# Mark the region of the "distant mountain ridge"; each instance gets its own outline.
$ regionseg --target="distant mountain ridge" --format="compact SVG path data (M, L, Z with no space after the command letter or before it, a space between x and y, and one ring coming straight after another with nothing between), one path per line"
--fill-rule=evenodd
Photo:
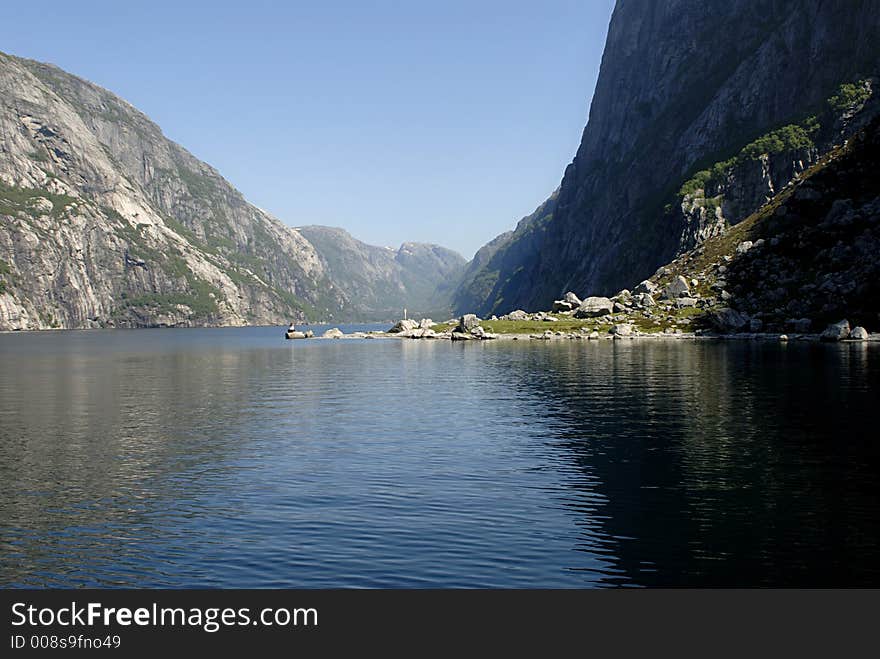
M369 320L397 316L396 307L448 309L449 293L425 299L425 290L438 291L465 259L436 245L407 248L418 254L390 268L374 270L370 278L348 279L348 275L362 267L353 253L346 269L337 267L341 247L326 236L337 236L344 244L354 246L341 233L329 231L318 248L303 235L249 202L216 171L164 136L160 128L139 111L107 90L49 65L0 53L0 329L280 324L296 320ZM356 254L368 254L367 246L356 242Z
M465 259L454 251L435 245L409 242L402 245L397 250L369 245L355 239L344 229L321 226L306 226L296 228L317 250L322 264L331 280L335 282L334 289L345 293L348 306L360 318L366 320L386 320L400 318L406 308L409 315L447 317L451 314L450 303L451 295L466 264Z

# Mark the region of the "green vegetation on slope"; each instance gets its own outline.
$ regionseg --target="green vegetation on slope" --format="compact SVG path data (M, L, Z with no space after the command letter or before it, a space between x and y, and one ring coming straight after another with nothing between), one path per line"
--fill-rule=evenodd
M680 187L678 194L681 197L694 194L697 190L705 190L708 186L719 183L736 167L744 162L757 160L766 155L772 155L789 151L807 150L815 147L813 137L822 127L816 116L810 116L799 123L786 125L770 132L756 139L742 148L738 154L726 160L717 162L709 168L697 172ZM870 97L871 91L866 80L853 83L846 83L840 86L836 94L827 99L827 107L823 114L823 120L828 121L834 115L857 108Z
M54 218L58 218L69 204L73 203L77 199L68 195L52 193L45 189L10 186L0 181L0 214L7 215L13 215L21 211L33 217L41 215L34 205L34 201L40 198L48 199L53 204L53 209L49 214Z
M6 278L0 278L0 294L6 293L7 289L7 280L11 280L12 276L12 272L11 268L7 262L0 258L0 275L2 275Z

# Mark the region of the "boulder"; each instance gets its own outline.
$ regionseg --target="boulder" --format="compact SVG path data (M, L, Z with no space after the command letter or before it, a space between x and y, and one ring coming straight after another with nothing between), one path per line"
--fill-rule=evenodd
M632 301L632 295L628 289L623 289L611 298L613 301L622 303L623 304L630 304Z
M304 334L305 338L313 338L314 336L314 332L311 330L307 330Z
M824 341L839 341L848 338L850 334L850 326L848 321L845 319L835 323L828 325L819 338Z
M451 334L451 341L461 341L480 340L468 332L453 331Z
M294 339L303 339L308 338L304 332L293 330L295 331L286 331L285 338L289 340Z
M633 290L633 293L638 294L645 294L654 295L659 289L658 285L649 280L644 280L637 285Z
M424 318L420 320L418 325L419 329L429 329L435 324L433 320L429 318Z
M614 304L608 297L597 297L593 296L585 299L577 309L574 315L577 318L590 318L603 316L612 313Z
M743 241L736 246L735 253L738 255L744 254L750 250L753 246L753 241Z
M611 333L616 336L631 336L633 333L633 326L630 324L616 324L611 329Z
M577 307L571 303L565 300L554 300L552 307L552 312L567 312Z
M42 215L47 215L51 213L54 208L54 204L47 198L37 196L39 197L34 197L29 200L28 205L31 209Z
M322 335L323 338L342 338L345 334L338 328L333 328L325 331Z
M725 333L737 332L743 329L750 321L750 316L730 308L724 307L708 314L707 319L714 328L720 332Z
M466 314L460 317L458 325L455 330L457 332L467 333L479 326L480 320L475 314Z
M645 293L637 295L636 299L637 303L646 308L655 306L656 302L654 298L651 294Z
M856 326L850 333L849 337L851 340L862 341L869 339L869 335L865 328L860 326Z
M518 309L509 313L502 317L503 320L518 321L529 320L529 314L522 310Z
M599 339L599 335L598 331L594 330L587 336L588 340L597 340Z
M679 275L666 286L664 293L665 298L673 300L682 297L690 297L690 289L687 281L683 276Z
M675 300L675 304L677 308L690 307L695 307L698 301L696 298L688 297L680 297Z
M579 307L582 301L575 293L569 291L563 296L563 300L571 304L573 309Z
M398 321L393 327L388 330L388 333L397 333L410 331L417 328L419 325L415 320L409 319L404 319Z

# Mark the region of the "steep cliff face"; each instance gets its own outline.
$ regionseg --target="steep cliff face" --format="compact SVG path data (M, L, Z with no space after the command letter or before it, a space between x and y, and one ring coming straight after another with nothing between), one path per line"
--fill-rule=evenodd
M610 293L647 276L699 235L687 213L674 212L679 188L697 171L735 156L743 147L764 134L819 112L841 83L865 79L880 69L880 0L852 2L844 0L619 0L614 10L588 122L574 160L565 171L554 212L542 231L509 240L505 250L520 254L498 272L496 285L479 307L485 312L545 308L567 289L587 293Z
M629 317L644 328L674 319L680 326L714 331L791 333L818 332L844 319L875 334L880 328L880 184L880 117L875 117L867 126L859 128L844 144L834 147L782 189L757 211L724 232L679 255L638 287L657 291L657 303L636 308ZM689 288L686 303L679 299L663 299L663 291L681 277Z
M842 85L818 112L797 123L788 124L761 137L745 146L734 156L698 172L679 189L680 205L666 208L667 214L672 211L672 223L683 226L678 251L685 251L714 236L721 234L747 217L832 150L863 129L880 113L880 97L876 94L878 79L867 79Z
M330 271L329 262L304 236L248 202L218 172L163 136L161 130L144 115L112 93L49 65L0 54L0 265L0 329L272 324L307 319L359 319L370 291L353 291L345 275ZM414 277L437 274L428 262ZM326 250L345 250L325 240Z
M319 305L323 272L318 254L307 241L264 212L248 204L219 174L167 139L144 115L107 91L47 65L0 54L0 255L10 271L0 302L0 329L67 327L276 323L304 317Z
M405 243L397 250L369 245L355 239L343 229L320 226L306 226L297 229L318 251L322 266L329 280L328 291L339 296L337 303L345 303L346 313L363 320L386 320L399 318L406 307L411 316L432 316L446 318L451 313L450 296L465 265L465 259L455 252L435 245L418 243Z

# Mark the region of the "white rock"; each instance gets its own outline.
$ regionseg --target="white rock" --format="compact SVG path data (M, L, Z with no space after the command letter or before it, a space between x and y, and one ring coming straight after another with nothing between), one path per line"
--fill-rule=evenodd
M848 321L845 319L835 323L828 325L822 333L820 337L823 341L839 341L847 338L850 334L850 326Z

